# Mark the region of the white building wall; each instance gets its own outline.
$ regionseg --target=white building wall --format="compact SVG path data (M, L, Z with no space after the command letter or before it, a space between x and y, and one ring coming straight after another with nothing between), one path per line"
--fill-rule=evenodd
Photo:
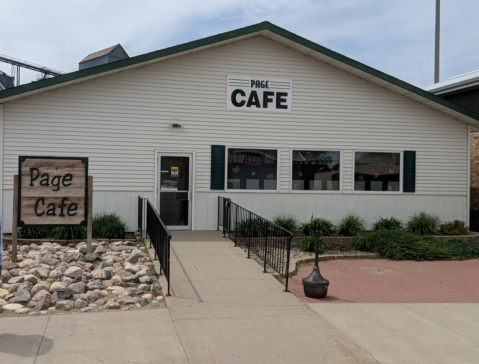
M85 156L90 158L90 172L95 178L94 211L116 211L129 223L130 229L136 228L136 198L139 193L154 197L155 169L155 150L196 150L195 223L195 229L212 229L216 218L216 191L210 191L210 149L212 144L240 147L278 148L280 152L279 193L235 192L232 196L245 207L269 217L277 212L294 213L303 221L313 215L337 220L350 210L365 213L370 224L375 217L395 215L405 219L415 211L424 210L436 213L444 220L456 218L466 221L467 172L467 126L451 117L259 36L231 44L115 74L7 103L4 107L3 162L3 213L6 229L11 225L11 198L13 174L17 173L19 155ZM413 150L417 152L416 194L361 194L353 192L353 150L368 151L396 151ZM293 80L293 113L258 113L226 110L226 76L237 75L289 78ZM342 191L338 193L292 193L290 189L291 149L342 150ZM167 128L173 122L186 126L181 130Z

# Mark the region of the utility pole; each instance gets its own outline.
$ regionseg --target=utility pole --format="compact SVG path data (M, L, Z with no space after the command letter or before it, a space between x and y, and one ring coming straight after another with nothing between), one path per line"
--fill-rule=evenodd
M438 83L439 81L439 73L440 45L440 0L436 0L436 9L435 30L435 58L434 79L434 83Z

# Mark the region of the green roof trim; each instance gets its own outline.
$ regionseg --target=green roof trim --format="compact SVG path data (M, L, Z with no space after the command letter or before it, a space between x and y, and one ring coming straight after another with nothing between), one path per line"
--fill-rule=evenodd
M197 40L130 58L66 74L52 78L39 81L5 90L0 92L0 103L4 99L49 87L116 70L136 65L153 60L211 45L225 41L263 31L268 31L338 61L415 94L473 119L479 121L479 115L471 111L443 99L431 93L413 85L331 50L279 27L269 22L265 21L257 24Z

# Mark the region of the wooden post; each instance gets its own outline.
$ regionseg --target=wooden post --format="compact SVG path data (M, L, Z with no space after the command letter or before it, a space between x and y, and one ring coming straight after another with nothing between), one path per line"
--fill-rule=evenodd
M93 176L88 176L88 201L87 222L87 253L91 253L92 251L92 214L93 192Z
M12 262L17 262L17 231L18 225L17 227L18 221L18 175L14 175L13 188L13 198L12 229Z

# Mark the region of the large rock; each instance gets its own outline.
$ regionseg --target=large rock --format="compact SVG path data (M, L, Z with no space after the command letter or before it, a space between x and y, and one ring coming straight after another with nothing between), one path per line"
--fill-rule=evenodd
M51 294L46 290L42 290L33 296L32 301L37 301L41 298L45 296L50 296L51 299Z
M145 298L141 298L140 300L139 298L138 305L141 307L143 307L149 304L149 300Z
M74 293L70 288L64 288L57 291L56 291L59 300L64 300L68 299L72 297Z
M86 289L86 285L82 282L77 282L79 283L74 283L69 285L68 288L69 288L75 293L79 294L84 293Z
M40 261L45 264L46 264L50 266L55 266L61 261L52 257L52 254L48 253L44 255L43 255Z
M120 309L121 307L119 303L114 301L115 300L109 300L104 306L105 309Z
M40 282L33 286L32 290L31 291L32 294L35 294L43 290L49 291L50 287L50 285L46 282L40 281Z
M92 291L88 291L85 295L85 298L91 303L96 301L100 298L97 292Z
M2 269L1 275L0 278L0 283L5 283L9 281L12 277L9 271L5 269Z
M33 286L34 285L30 282L28 281L24 281L17 289L17 293L19 291L25 291L30 292Z
M48 309L52 302L52 296L49 292L45 291L42 291L38 293L41 294L39 293L43 292L41 296L39 297L35 306L35 309L38 311L44 310ZM34 298L39 295L37 294Z
M142 275L139 279L140 282L143 283L148 284L152 284L154 281L155 280L151 277L147 275L143 276Z
M62 282L53 282L50 287L50 291L53 292L55 292L62 289L66 288L68 285L66 283Z
M73 253L69 253L67 254L62 258L62 262L69 263L70 263L75 260L75 254Z
M33 259L27 259L23 261L18 263L18 267L22 269L26 268L30 268L30 267L34 266L35 262Z
M45 279L49 277L50 270L46 268L42 267L38 267L37 269L36 267L34 274L39 277Z
M107 275L105 271L102 269L96 269L92 271L92 275L93 279L99 279L103 280L107 279Z
M88 262L92 263L99 259L100 258L98 254L94 253L89 253L84 255L84 260ZM91 269L89 266L87 269Z
M15 303L10 303L8 304L3 306L2 309L5 311L15 311L24 307L23 305Z
M2 299L0 299L0 307L1 307L7 304L7 301L6 301Z
M16 292L14 297L9 300L9 303L22 303L26 304L31 300L31 296L29 292L27 291L18 291L20 292Z
M97 255L101 255L107 252L107 248L101 245L97 247L94 251L94 253L99 254Z
M24 280L24 276L19 276L11 278L8 282L10 284L23 283L25 279Z
M73 309L74 307L74 302L69 300L60 300L56 302L55 307L58 310L69 311Z
M66 277L75 278L79 276L83 273L83 269L79 267L75 266L68 268L64 273L64 274Z
M87 283L87 285L88 289L92 290L99 289L103 289L104 287L104 286L102 281L91 281Z
M124 267L125 271L129 272L133 274L135 274L139 272L141 270L140 267L137 266L128 262L125 262Z
M161 292L162 288L163 287L159 284L154 284L152 285L151 286L151 292L153 293L157 293Z
M49 275L49 278L56 279L61 279L63 276L63 272L61 270L55 269L56 270L52 270Z
M10 292L8 290L0 288L0 299L2 299L7 296Z
M36 275L30 274L24 276L25 281L27 281L33 284L33 285L37 284L38 280L35 276Z
M10 261L5 261L7 262L3 262L3 269L10 270L18 268L18 264L14 262Z
M143 256L136 252L131 254L127 257L126 262L134 264L138 262L138 260Z
M76 309L80 309L84 308L88 306L88 302L84 300L80 299L77 299L74 304L74 308Z
M118 299L118 303L128 305L132 305L137 303L137 300L132 297L128 296L120 296Z

